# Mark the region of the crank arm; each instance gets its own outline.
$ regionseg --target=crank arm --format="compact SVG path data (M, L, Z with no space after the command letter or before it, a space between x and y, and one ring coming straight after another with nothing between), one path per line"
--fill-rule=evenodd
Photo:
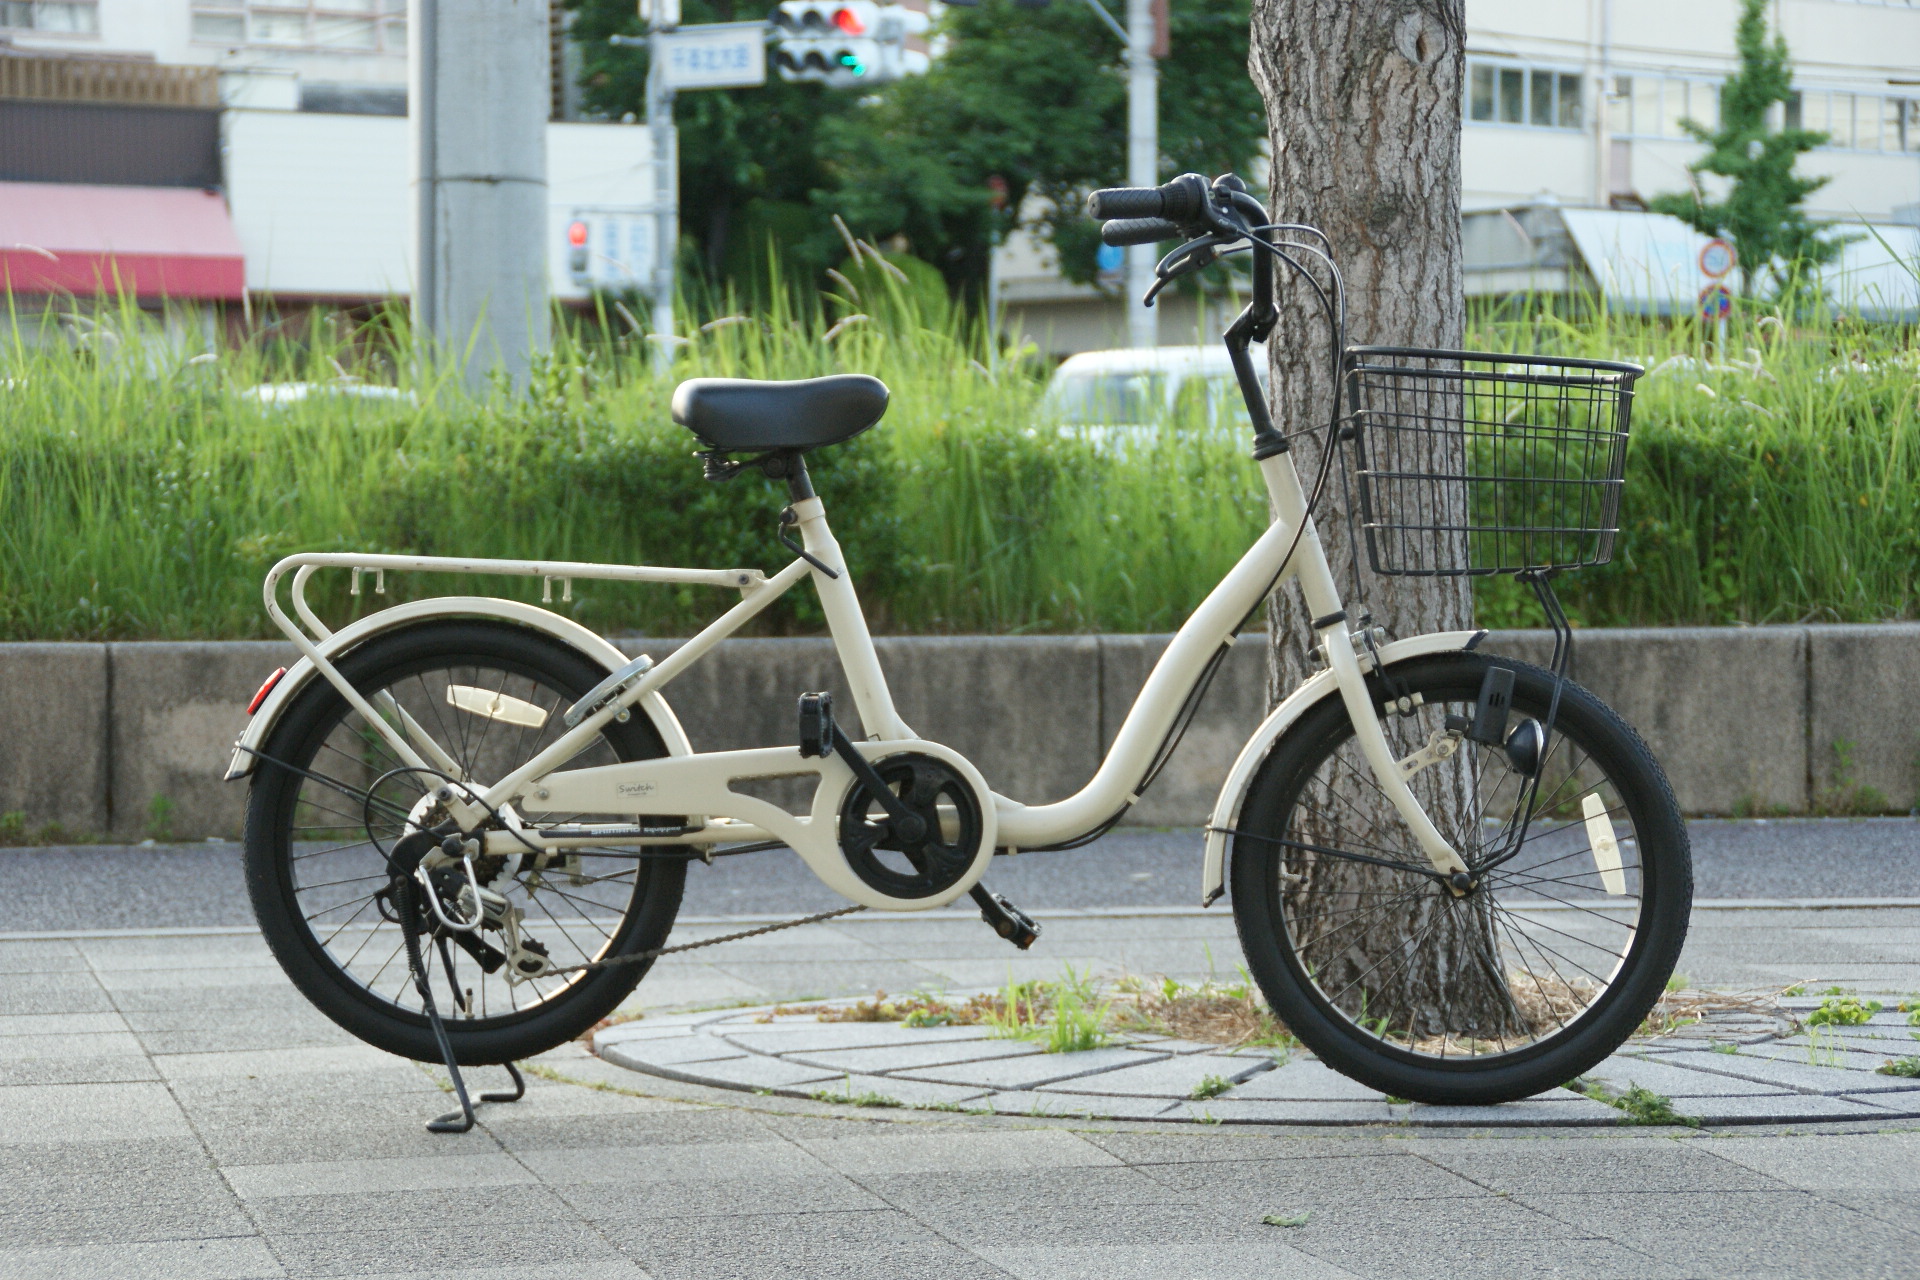
M893 792L866 758L858 752L837 724L831 724L832 748L848 766L858 780L878 802L895 825L895 834L906 840L915 840L924 835L924 820L916 814ZM910 828L922 828L919 835L910 834Z

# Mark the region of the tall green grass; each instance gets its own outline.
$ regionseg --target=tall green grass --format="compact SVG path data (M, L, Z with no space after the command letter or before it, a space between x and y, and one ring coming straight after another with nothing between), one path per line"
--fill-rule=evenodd
M785 561L773 520L785 497L754 475L710 485L666 407L673 381L692 376L800 377L846 369L878 374L895 394L883 427L814 457L814 470L877 630L900 632L1155 630L1175 627L1265 523L1265 500L1241 440L1188 423L1117 453L1061 436L1035 415L1045 367L1003 350L976 324L869 272L815 307L781 297L750 315L718 314L679 350L671 380L654 377L648 351L618 316L562 334L526 389L467 389L446 365L418 357L398 314L352 330L325 323L227 348L182 345L137 311L104 309L85 321L0 322L0 639L247 637L271 634L258 593L267 566L296 548L771 567ZM1622 539L1614 565L1564 579L1561 593L1584 625L1861 620L1915 616L1920 554L1920 365L1910 332L1817 318L1737 317L1731 355L1708 354L1691 326L1601 314L1576 321L1530 306L1480 316L1473 346L1635 358L1655 369L1638 396ZM684 634L727 603L711 589L579 583L564 610L602 630ZM390 575L388 598L347 596L345 574L315 582L322 613L336 622L394 599L454 589L457 580ZM338 386L353 378L399 387L411 401L381 402L326 396L270 407L247 396L255 385L299 380ZM1532 611L1505 580L1480 584L1483 622L1530 624ZM818 607L802 588L764 617L763 631L819 630ZM538 582L463 579L456 589L538 597Z

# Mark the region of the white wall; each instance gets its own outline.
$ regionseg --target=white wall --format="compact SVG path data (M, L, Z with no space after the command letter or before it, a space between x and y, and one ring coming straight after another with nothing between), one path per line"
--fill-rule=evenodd
M245 255L248 289L286 297L372 298L408 292L412 276L414 223L409 130L406 118L235 110L227 112L229 201ZM652 197L648 132L642 127L600 124L548 125L550 284L554 297L578 300L586 295L565 272L565 226L577 207L645 209Z
M258 45L233 48L192 38L191 0L98 0L99 33L82 37L18 33L14 43L23 48L68 52L146 53L167 64L230 67L274 67L295 70L308 82L405 85L408 68L404 52L380 53L290 50ZM338 8L348 12L357 7L349 0L342 0Z

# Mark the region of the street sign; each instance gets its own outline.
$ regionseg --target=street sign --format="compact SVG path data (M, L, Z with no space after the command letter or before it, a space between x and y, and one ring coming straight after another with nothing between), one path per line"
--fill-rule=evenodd
M761 86L766 82L766 25L763 21L690 26L655 37L659 43L664 88L670 91Z
M1715 238L1710 240L1702 247L1698 259L1700 269L1704 275L1713 280L1718 280L1729 274L1735 267L1737 260L1733 246L1725 239Z
M1730 289L1724 283L1714 282L1701 291L1698 298L1699 314L1706 320L1722 320L1729 314L1732 308L1733 297Z

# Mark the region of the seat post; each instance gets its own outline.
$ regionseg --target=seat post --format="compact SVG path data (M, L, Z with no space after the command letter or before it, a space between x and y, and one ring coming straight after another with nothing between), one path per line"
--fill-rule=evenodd
M781 450L766 458L762 465L763 473L774 479L784 479L787 485L790 503L797 503L816 497L805 463L803 450Z

